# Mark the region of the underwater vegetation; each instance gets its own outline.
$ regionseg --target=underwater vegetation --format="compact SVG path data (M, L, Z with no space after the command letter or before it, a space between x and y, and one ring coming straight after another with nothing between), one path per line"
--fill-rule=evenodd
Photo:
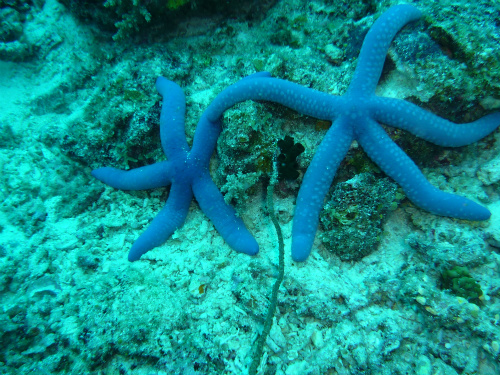
M451 269L445 269L441 275L443 288L458 296L466 299L470 302L477 304L481 304L480 298L483 294L481 287L471 275L466 267L456 266Z
M261 3L250 0L227 2L216 0L151 0L147 1L125 0L108 0L104 1L86 0L61 0L77 17L83 20L95 22L102 30L112 33L113 41L123 41L131 37L139 35L147 37L149 33L153 33L169 30L188 14L195 15L219 14L223 15L244 16L249 15L257 17L262 14L262 10L271 6L274 1Z
M0 88L23 94L7 117L9 99L0 91L0 192L2 204L0 219L0 281L2 292L0 373L103 374L242 374L260 364L259 374L399 373L412 374L500 374L499 264L500 222L498 218L498 132L471 146L454 149L432 146L401 131L387 130L388 135L410 156L434 185L449 192L461 192L488 206L494 214L489 222L476 223L439 217L404 202L396 212L384 214L381 251L359 261L342 261L325 242L305 266L287 261L286 276L277 295L270 292L280 277L277 256L279 243L264 204L264 191L278 141L288 135L307 149L297 159L302 174L330 125L271 103L245 102L228 111L209 172L264 247L257 259L233 253L194 202L186 223L161 250L130 266L122 255L162 207L169 190L123 193L89 179L90 168L107 165L125 169L141 167L163 159L159 134L160 103L152 84L159 74L185 87L187 100L186 137L191 146L197 119L212 99L228 85L255 71L265 71L307 87L341 96L351 79L364 35L378 15L396 1L384 2L312 0L285 0L269 12L247 13L245 1L217 2L235 10L241 4L240 16L200 15L191 1L172 11L179 19L178 25L154 15L149 7L154 1L122 1L131 29L122 26L123 39L113 40L122 17L117 6L104 7L105 0L80 1L54 0L0 0L3 19L0 51L4 51ZM470 3L418 2L426 18L402 31L391 46L379 89L456 122L472 121L484 115L499 96L496 2L480 0ZM357 188L345 186L338 196L354 203L351 211L331 216L332 228L350 233L356 225L355 211L370 212L356 231L372 234L380 211L356 200ZM370 180L352 175L368 171L375 179L384 178L357 144L352 145L328 193L328 201L338 183L353 184L358 178L368 185ZM465 266L482 291L481 307L443 287L441 272ZM280 181L276 186L276 217L283 227L287 247L296 195L302 176L295 181ZM152 21L132 9L135 3L147 7ZM456 283L462 288L475 285L467 280ZM98 20L110 12L106 27ZM210 1L195 0L199 10ZM75 4L66 9L60 2Z
M277 143L279 148L281 152L278 156L278 180L294 180L299 177L297 157L305 150L303 145L299 143L294 143L293 138L287 135L284 139L278 141Z

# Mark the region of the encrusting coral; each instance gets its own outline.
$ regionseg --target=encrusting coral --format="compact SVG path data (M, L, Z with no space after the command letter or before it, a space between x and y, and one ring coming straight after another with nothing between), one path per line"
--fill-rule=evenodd
M472 143L486 136L500 125L500 112L495 112L469 124L455 124L430 113L406 101L374 95L381 74L389 45L396 34L406 23L417 20L422 13L412 5L399 5L391 8L378 19L365 37L352 82L343 96L330 95L283 80L270 77L268 72L256 73L223 90L209 106L200 119L194 138L192 152L187 144L184 132L184 95L178 86L162 77L157 80L157 87L164 98L161 121L162 146L169 160L129 171L120 171L113 168L100 168L92 172L95 177L112 186L123 189L143 189L173 184L167 204L143 235L134 244L129 255L129 260L138 260L141 255L166 241L175 230L183 225L193 192L205 214L210 218L219 232L233 249L251 255L258 253L258 245L232 207L227 205L208 173L208 163L221 130L222 113L237 103L247 100L266 100L278 103L321 120L329 120L333 123L320 145L305 175L298 195L292 230L292 258L296 261L306 261L311 251L319 222L319 214L338 167L354 140L358 141L370 158L389 176L399 184L408 198L416 205L437 215L470 220L487 220L491 215L488 209L467 198L442 191L430 184L412 160L394 143L378 122L406 130L428 141L442 146L457 147Z

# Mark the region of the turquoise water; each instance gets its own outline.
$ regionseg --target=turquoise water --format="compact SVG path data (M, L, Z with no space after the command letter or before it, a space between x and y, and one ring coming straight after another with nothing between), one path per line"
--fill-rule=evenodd
M275 186L274 207L284 238L285 270L272 327L264 346L258 374L500 374L500 206L498 192L500 168L498 131L469 146L453 149L433 145L402 131L386 128L389 135L412 158L430 182L445 191L463 195L487 207L493 214L487 222L471 222L440 217L415 207L367 157L357 143L353 143L338 172L326 200L327 210L306 263L293 262L290 253L292 224L296 197L305 171L330 124L297 113L277 104L247 101L225 112L222 133L209 167L212 178L257 240L261 252L253 257L232 251L194 201L184 224L168 241L132 263L126 259L131 246L163 206L169 189L129 192L112 189L91 177L91 170L103 166L130 169L165 160L159 137L160 98L154 86L159 75L177 83L187 96L186 135L190 146L198 120L217 94L243 77L264 69L274 76L335 95L342 95L351 81L363 38L375 19L397 1L377 3L318 1L248 1L225 3L215 1L153 2L137 7L126 1L91 2L92 1L0 1L0 192L2 199L0 215L0 374L246 374L254 357L254 343L262 331L278 269L278 238L266 208L265 191L278 141L289 135L306 150L297 157L299 179L279 181ZM391 45L376 94L407 100L453 122L470 122L500 107L500 38L497 5L485 0L475 2L415 1L425 18L402 29ZM467 268L454 282L444 277L458 266Z

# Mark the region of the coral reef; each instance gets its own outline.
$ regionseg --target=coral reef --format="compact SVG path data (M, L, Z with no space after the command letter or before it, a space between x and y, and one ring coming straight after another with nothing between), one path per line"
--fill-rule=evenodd
M226 3L216 0L153 0L147 1L125 0L109 0L103 1L97 0L60 0L75 16L83 20L93 22L104 31L112 33L112 38L116 41L122 41L135 36L150 38L151 34L158 35L172 30L173 26L177 25L182 21L188 21L188 16L210 15L214 16L218 14L223 16L256 17L272 5L274 1L259 2L252 0Z
M275 141L288 135L306 148L298 160L301 171L308 166L329 125L274 104L246 102L225 113L222 134L209 172L235 199L230 198L263 249L255 259L237 254L227 246L194 202L182 231L175 232L170 243L139 262L129 264L123 254L165 203L169 191L123 192L104 187L89 176L91 169L101 165L135 168L163 158L157 133L160 97L154 92L154 82L161 74L186 88L188 144L192 142L196 121L219 92L242 77L261 70L315 89L341 96L351 80L363 35L384 10L400 1L370 2L363 1L299 0L278 1L271 9L268 1L220 2L225 7L242 10L227 16L185 6L179 12L179 22L163 28L153 19L119 42L112 41L120 15L103 6L104 0L75 1L66 8L54 0L0 0L2 12L21 14L20 24L3 26L32 52L18 61L5 56L0 63L0 299L0 374L13 374L246 374L252 360L252 349L270 305L269 294L278 275L275 227L265 210L264 172L258 168L259 157L277 152ZM262 352L261 373L308 374L500 374L500 208L498 188L499 132L473 145L454 150L431 146L402 132L387 132L417 164L429 180L441 189L474 197L493 213L488 222L476 223L439 217L417 209L404 200L385 218L378 249L357 261L345 262L330 254L318 237L307 265L296 264L288 256L273 323ZM395 37L377 94L409 100L449 119L471 121L500 106L500 70L498 66L498 2L479 0L472 2L414 1L427 17ZM482 291L481 307L442 288L442 271L465 266ZM382 178L357 145L353 144L334 184L351 180L361 171ZM275 186L274 207L288 251L296 192L283 195L280 182ZM290 31L299 48L270 43L280 18L280 24ZM94 7L111 14L105 27ZM37 40L41 49L27 40Z
M396 209L400 200L404 197L398 190L397 184L389 179L369 173L361 173L350 180L336 184L332 192L327 199L323 211L320 216L321 224L323 231L321 238L327 250L331 251L345 261L356 261L376 251L382 238L383 227L388 213Z
M45 28L41 27L46 21L43 16L40 16L40 8L46 5L42 3L29 1L24 2L12 0L14 1L0 1L0 19L2 22L2 27L0 30L0 60L18 62L29 61L35 57L44 58L49 52L61 43L61 39L57 32L48 32ZM25 22L28 20L32 22Z

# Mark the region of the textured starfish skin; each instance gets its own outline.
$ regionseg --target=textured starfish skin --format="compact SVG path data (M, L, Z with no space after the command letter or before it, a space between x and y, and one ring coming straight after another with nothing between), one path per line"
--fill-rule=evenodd
M487 220L491 215L487 209L464 197L440 191L429 183L414 163L387 135L378 122L406 130L433 143L444 146L460 146L472 143L491 133L500 123L500 113L493 113L469 124L455 124L432 114L410 103L401 100L376 96L375 91L390 43L396 34L406 23L417 19L422 15L419 10L410 5L399 5L391 8L378 19L367 34L362 47L353 79L345 95L337 97L274 78L261 78L250 81L241 81L229 87L218 96L206 111L207 117L213 120L226 109L238 102L250 99L268 100L282 104L299 112L319 119L332 121L332 125L323 139L304 176L297 200L292 229L292 256L295 261L304 261L309 256L317 229L324 198L332 182L339 164L346 154L352 141L357 140L371 159L402 187L407 197L416 205L435 214L451 217L472 220Z
M125 171L109 167L99 168L92 171L92 175L109 186L124 190L138 190L155 188L171 185L167 203L132 246L128 257L129 261L138 260L146 252L164 243L176 229L181 227L184 223L194 194L200 206L230 247L238 251L254 256L258 251L258 245L232 207L226 204L222 195L210 177L208 167L210 158L221 130L220 120L209 122L204 114L200 120L195 133L192 150L190 150L185 137L184 129L185 99L183 91L177 84L160 76L156 83L156 88L163 98L163 104L160 119L160 132L162 147L168 160L148 166ZM258 77L264 75L260 73L246 78Z
M455 124L432 114L410 103L401 100L376 96L375 91L389 46L396 33L407 23L420 18L421 12L410 5L400 5L391 8L375 22L364 40L353 79L345 95L339 97L327 94L286 81L270 77L268 73L258 73L244 79L222 91L207 109L199 122L191 152L187 145L184 134L184 95L177 85L161 77L157 81L157 89L163 97L161 128L162 145L169 161L125 172L110 168L101 168L92 172L94 176L111 186L122 189L138 189L158 187L173 183L166 206L132 247L128 260L137 260L145 252L161 244L184 222L193 192L201 207L230 246L238 251L252 255L258 253L258 245L230 206L225 204L221 195L208 174L208 163L220 132L220 120L224 111L239 102L247 100L265 100L279 103L302 113L319 119L332 121L332 125L325 136L304 176L297 200L292 231L292 259L303 262L309 256L318 226L320 209L339 165L345 156L353 140L357 140L371 159L403 188L407 196L415 205L438 215L471 220L487 220L491 213L482 206L466 198L441 191L430 184L412 161L386 134L378 122L408 131L438 145L454 147L472 143L492 132L500 123L500 112L494 113L468 124Z

